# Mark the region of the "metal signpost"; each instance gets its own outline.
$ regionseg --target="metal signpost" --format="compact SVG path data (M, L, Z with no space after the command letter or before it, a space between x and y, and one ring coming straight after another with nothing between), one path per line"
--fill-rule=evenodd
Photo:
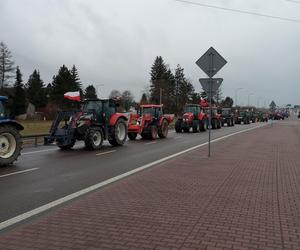
M216 94L216 92L219 88L223 80L222 78L218 78L214 79L212 77L228 62L212 47L207 50L208 51L203 54L196 62L196 63L206 74L209 78L205 78L199 79L200 82L204 90L208 95L209 99L209 132L208 153L208 157L212 156L211 155L211 146L210 148L211 140L211 133L212 103L212 96Z

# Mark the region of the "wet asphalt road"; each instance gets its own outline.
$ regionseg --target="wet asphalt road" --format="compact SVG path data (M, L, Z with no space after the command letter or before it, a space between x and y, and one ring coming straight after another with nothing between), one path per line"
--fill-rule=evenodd
M55 146L43 146L36 148L26 148L16 164L10 167L4 168L0 168L0 198L1 202L0 211L0 222L1 222L80 190L103 181L162 158L208 141L208 132L203 132L195 134L191 133L178 134L171 130L167 139L158 139L154 141L142 140L138 138L136 141L127 141L123 147L111 147L107 142L100 151L86 151L82 142L77 143L73 150L69 151L61 151ZM224 127L218 130L213 130L212 135L212 139L217 138L253 127L259 126L264 124L257 123L248 125L237 125L233 127Z

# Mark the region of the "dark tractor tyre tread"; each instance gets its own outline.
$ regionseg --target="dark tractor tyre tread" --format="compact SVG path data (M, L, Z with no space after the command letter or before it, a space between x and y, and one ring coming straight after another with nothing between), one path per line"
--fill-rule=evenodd
M120 146L124 144L126 140L128 134L128 130L127 125L124 119L120 118L121 119L118 119L116 123L113 127L111 131L111 134L109 140L108 140L111 145L114 146ZM120 124L122 124L125 128L125 134L124 138L118 138L118 135L115 128Z
M135 140L137 136L137 133L131 132L128 133L128 138L131 140Z
M194 120L192 124L192 131L193 133L197 133L198 131L198 122Z
M199 130L202 132L205 132L207 128L206 123L206 121L204 120L202 120L199 125L199 129L200 128Z
M23 141L21 136L19 132L14 126L6 125L1 125L0 128L0 135L4 133L8 133L11 134L14 138L16 142L16 147L14 152L11 157L7 158L4 158L0 157L0 167L2 166L6 166L14 163L21 154L22 147L23 145Z
M213 118L211 121L211 127L212 129L216 129L216 122Z
M221 121L217 121L217 129L220 129L221 127Z
M58 147L62 150L68 150L72 149L76 142L76 140L72 140L72 142L70 144L62 146L62 145L57 144Z
M157 139L158 133L158 131L157 126L153 125L152 125L150 129L149 139L152 140L153 140Z
M88 129L86 133L85 138L84 140L86 149L91 150L98 150L102 147L103 141L104 136L103 135L102 129L98 127L92 127ZM94 136L95 132L99 132L101 136L101 140L99 144L100 145L95 145L94 142Z
M169 123L165 118L162 122L162 123L158 130L158 134L159 138L165 138L168 136L169 124Z
M190 129L189 127L185 127L187 128L183 128L183 130L185 133L189 133Z
M175 131L178 133L182 133L182 121L181 120L177 120L175 124Z

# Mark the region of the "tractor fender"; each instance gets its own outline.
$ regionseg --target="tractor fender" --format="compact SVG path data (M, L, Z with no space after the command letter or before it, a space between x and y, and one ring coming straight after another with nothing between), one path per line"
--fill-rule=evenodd
M112 115L110 119L110 126L114 126L119 119L121 118L125 120L126 121L128 120L127 116L123 114L119 113L116 113Z
M24 127L16 121L14 120L8 119L4 119L6 120L0 120L0 126L3 125L9 125L14 127L18 130L20 131L25 129L24 128Z

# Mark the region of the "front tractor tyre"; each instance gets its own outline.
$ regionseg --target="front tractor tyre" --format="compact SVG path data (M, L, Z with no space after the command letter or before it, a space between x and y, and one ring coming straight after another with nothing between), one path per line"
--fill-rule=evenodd
M87 149L92 150L99 150L102 146L104 137L101 128L93 127L95 128L91 127L86 133L85 140L85 145Z
M158 130L156 126L154 125L152 125L150 129L150 138L151 140L155 140L156 139L158 134Z
M178 133L182 133L182 121L181 120L177 120L175 124L175 131Z
M72 149L75 144L76 140L74 139L72 139L70 143L66 145L62 145L59 143L57 143L57 146L62 150L68 150Z
M137 133L131 132L128 133L128 138L131 140L135 140L137 136Z
M120 118L121 119L118 119L114 126L113 126L111 130L111 134L109 138L109 143L113 146L119 146L124 144L126 140L128 132L127 127L127 125L124 119Z
M192 124L192 131L193 133L197 133L198 131L198 121L196 121L194 120Z
M165 118L162 122L161 126L159 128L158 132L158 136L161 138L166 138L168 134L169 126L169 124L167 120ZM180 123L180 127L181 129L181 125ZM180 128L180 132L182 131Z
M203 121L200 121L200 126L199 124L200 130L201 132L205 132L207 128L207 122L205 120L201 120Z
M5 166L11 164L15 161L16 161L18 157L20 154L22 147L22 139L18 131L15 127L6 125L4 126L0 126L0 166Z

